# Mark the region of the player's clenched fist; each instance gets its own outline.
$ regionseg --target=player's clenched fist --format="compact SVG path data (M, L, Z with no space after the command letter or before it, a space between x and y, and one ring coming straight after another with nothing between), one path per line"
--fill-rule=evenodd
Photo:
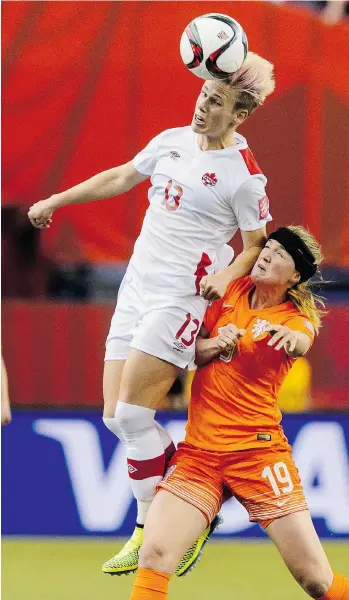
M227 325L219 328L219 332L216 340L218 348L222 350L228 350L233 349L238 341L246 332L244 329L240 329L236 327L237 326L231 323Z
M49 227L52 221L52 216L54 209L51 204L50 199L40 201L31 206L28 212L28 216L33 226L39 228L43 229Z
M218 273L203 277L200 282L200 295L210 302L221 298L225 294L226 289L230 282L230 279L227 279L227 276L219 272Z

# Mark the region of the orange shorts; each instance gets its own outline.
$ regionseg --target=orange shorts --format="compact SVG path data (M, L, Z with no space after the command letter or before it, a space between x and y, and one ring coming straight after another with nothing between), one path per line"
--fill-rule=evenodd
M292 458L291 447L287 445L223 453L205 451L190 445L182 441L169 465L168 470L157 488L167 490L185 500L199 509L210 523L216 515L221 507L223 495L223 486L227 487L235 498L247 509L250 522L257 522L265 529L274 519L299 511L306 510L307 506L297 468Z

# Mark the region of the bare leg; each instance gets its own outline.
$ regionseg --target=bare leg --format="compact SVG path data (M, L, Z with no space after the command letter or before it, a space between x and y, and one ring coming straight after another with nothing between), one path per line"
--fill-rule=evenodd
M119 398L124 402L137 405L156 410L167 394L173 383L179 374L181 369L174 365L151 355L139 351L131 348L122 373Z
M155 497L149 510L144 530L144 541L140 551L139 564L141 568L151 569L170 575L174 573L178 563L184 554L201 534L207 526L206 519L200 510L178 497L165 490L161 490Z
M104 362L103 385L104 408L103 415L105 424L119 439L123 439L121 431L115 419L115 411L120 391L121 380L126 360L109 360ZM155 422L155 425L158 431L163 444L164 449L168 452L168 458L170 458L175 449L172 441L169 435L161 425Z
M156 485L163 475L165 464L165 456L164 449L169 454L173 453L174 448L170 437L164 429L154 421L155 410L164 398L180 371L178 367L150 355L131 349L127 361L111 360L105 362L103 382L104 400L104 421L107 427L127 446L129 459L141 462L128 465L136 499L148 503L153 498ZM143 524L148 505L144 505L140 510L145 514L139 516L138 523ZM143 478L148 480L144 485L142 482ZM144 477L142 471L144 467Z
M275 544L292 575L307 593L311 598L320 598L326 594L332 584L334 575L322 546L314 528L310 515L308 511L302 511L279 518L273 521L267 528L267 532L269 536Z
M103 572L122 574L136 569L138 564L138 550L142 543L143 535L142 528L157 484L161 479L164 473L166 457L173 453L174 447L171 438L163 428L154 421L155 409L166 395L179 372L178 368L152 356L131 349L127 361L110 360L105 362L103 383L104 399L104 424L126 445L131 486L137 502L137 524L132 537L121 552L103 565Z
M109 360L104 362L103 385L104 407L103 416L107 418L114 418L117 401L119 399L119 395L121 380L126 360Z
M155 424L154 418L156 409L163 400L180 371L178 367L153 356L131 349L123 370L117 407L115 413L115 418L120 429L127 449L128 470L134 495L138 501L150 503L155 494L155 487L160 481L164 473L165 463L165 454L163 441Z

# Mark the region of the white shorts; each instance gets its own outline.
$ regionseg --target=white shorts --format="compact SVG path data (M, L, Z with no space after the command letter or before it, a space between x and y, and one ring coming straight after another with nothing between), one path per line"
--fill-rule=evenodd
M185 368L194 361L195 353L195 342L208 304L201 296L175 297L170 297L164 294L157 294L144 290L138 277L128 271L125 276L119 290L117 305L112 320L106 343L105 360L127 360L129 348L133 348L164 360L181 368Z

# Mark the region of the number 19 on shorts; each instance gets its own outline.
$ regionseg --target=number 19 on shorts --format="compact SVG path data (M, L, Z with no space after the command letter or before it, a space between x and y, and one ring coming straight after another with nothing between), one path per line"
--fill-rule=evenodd
M262 478L268 479L269 482L274 492L275 496L279 497L282 493L285 494L292 492L293 488L293 483L287 467L284 462L276 462L272 467L270 466L265 467L262 473Z

